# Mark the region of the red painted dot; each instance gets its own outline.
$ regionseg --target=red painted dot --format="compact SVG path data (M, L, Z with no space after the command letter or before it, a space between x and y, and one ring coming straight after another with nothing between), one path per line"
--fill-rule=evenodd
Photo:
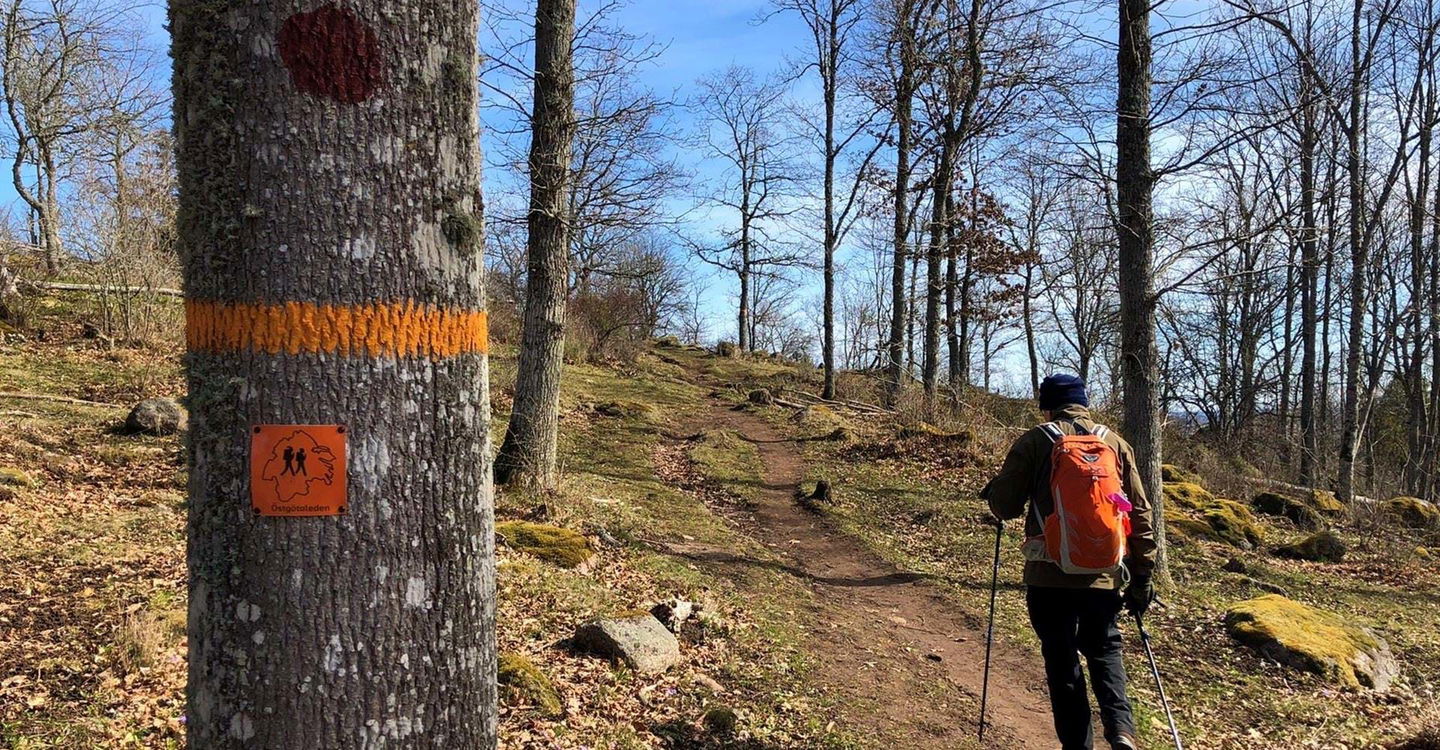
M351 10L339 7L332 3L309 12L296 13L285 20L280 30L278 40L280 54L296 88L303 92L349 104L359 103L373 95L383 82L380 48L376 34Z

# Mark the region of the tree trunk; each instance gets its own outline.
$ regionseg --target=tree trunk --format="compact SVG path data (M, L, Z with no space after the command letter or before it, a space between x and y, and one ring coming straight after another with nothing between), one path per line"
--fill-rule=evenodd
M1363 230L1364 184L1361 144L1361 111L1364 75L1360 59L1363 10L1363 0L1354 0L1351 35L1352 71L1349 95L1349 122L1346 130L1349 213L1347 228L1351 259L1351 277L1349 287L1350 314L1346 351L1346 365L1341 438L1336 495L1343 503L1350 503L1354 497L1355 464L1360 436L1360 376L1366 304L1366 276L1368 272L1368 249Z
M575 0L538 0L535 24L535 78L529 168L531 193L528 219L526 300L517 369L514 405L505 438L495 462L496 482L553 490L556 480L560 382L563 369L569 250L567 183L571 177L570 156L574 136L572 46L575 18Z
M959 282L958 270L959 236L953 191L946 195L946 214L949 219L946 224L946 258L945 301L946 335L948 347L948 381L954 398L958 400L963 377L960 371L961 351L957 322L958 316L957 298Z
M1164 535L1164 502L1161 490L1161 425L1158 358L1156 344L1156 301L1153 290L1153 256L1152 193L1154 179L1150 164L1150 127L1151 45L1149 25L1150 4L1145 0L1120 0L1118 69L1117 136L1118 257L1120 272L1121 352L1126 436L1134 448L1140 474L1154 510L1157 551L1156 579L1164 586L1169 586Z
M177 227L186 293L189 403L189 674L186 721L191 748L496 747L494 588L479 149L476 110L475 3L362 0L292 15L293 2L229 3L222 19L211 1L172 0L170 7L180 205ZM258 425L344 425L347 447L325 476L303 482L307 491L346 479L342 514L311 517L261 516L250 509L250 436Z
M1302 344L1300 405L1301 451L1300 476L1302 485L1315 489L1318 483L1317 465L1318 445L1316 410L1317 382L1317 319L1319 315L1317 296L1319 268L1318 237L1315 208L1315 157L1316 143L1315 104L1308 99L1314 94L1310 86L1301 84L1302 119L1299 143L1301 219L1301 288Z
M1033 307L1033 279L1036 268L1036 260L1027 262L1023 292L1022 305L1023 322L1025 335L1029 368L1031 392L1032 397L1038 398L1040 381Z
M922 365L922 381L927 407L932 409L938 386L941 324L941 301L945 287L942 264L946 253L946 226L951 218L946 212L953 158L953 123L946 128L933 182L930 240L927 250L927 280L925 302L925 322Z
M834 258L837 248L839 232L836 222L834 187L837 156L835 139L836 102L838 83L839 48L837 8L832 0L826 22L826 41L828 53L820 61L825 112L824 117L824 228L822 357L823 375L822 398L831 399L835 397L834 335Z
M902 384L905 329L907 319L906 288L905 282L908 233L908 213L907 206L910 172L911 113L914 84L914 36L912 28L913 0L897 0L895 31L898 35L898 74L895 95L895 117L897 128L896 171L893 194L894 212L894 239L891 285L892 305L888 345L886 404L893 407L898 400Z

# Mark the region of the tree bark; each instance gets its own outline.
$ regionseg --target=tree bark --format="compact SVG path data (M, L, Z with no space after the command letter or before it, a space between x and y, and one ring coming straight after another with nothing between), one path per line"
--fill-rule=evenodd
M529 167L531 192L528 219L526 301L517 368L514 404L506 435L495 462L495 481L545 490L553 489L556 483L560 383L563 368L569 251L568 183L571 178L570 157L574 134L572 44L575 20L575 0L538 0L535 24L535 79Z
M825 54L821 55L818 64L821 74L824 105L824 223L822 364L823 374L822 397L828 399L835 398L834 329L834 260L839 238L839 229L836 225L834 185L838 152L835 135L840 46L839 29L839 7L835 0L831 0L827 8L824 39Z
M1153 235L1152 195L1154 178L1150 163L1150 125L1151 45L1149 22L1150 4L1145 0L1119 0L1117 138L1118 253L1120 280L1121 343L1125 436L1134 447L1140 475L1155 511L1155 535L1158 546L1156 577L1161 584L1169 586L1164 535L1164 502L1161 490L1161 418L1158 358L1156 343L1156 301L1153 290Z
M179 187L178 239L187 299L189 426L189 673L186 719L190 748L496 747L493 518L490 482L479 145L476 105L476 4L457 0L361 0L294 14L294 3L268 0L242 4L173 0L170 5ZM346 513L315 517L261 517L250 510L251 429L262 424L345 426Z
M1318 484L1317 462L1318 444L1316 412L1317 378L1318 279L1319 271L1318 235L1315 206L1315 153L1317 144L1315 104L1308 99L1314 94L1312 87L1302 82L1300 98L1302 102L1301 129L1299 141L1301 224L1301 328L1302 344L1300 410L1301 446L1300 476L1302 485L1313 488Z
M929 243L926 256L927 281L925 299L925 321L922 363L922 381L927 407L932 409L938 386L941 330L941 305L945 284L942 265L947 249L945 228L951 219L946 210L950 187L954 147L953 122L945 130L932 188L932 211Z
M1364 0L1353 0L1351 40L1352 68L1349 96L1349 120L1346 130L1349 215L1347 225L1351 264L1351 276L1349 286L1350 318L1348 324L1342 427L1336 495L1342 502L1350 503L1354 496L1355 466L1360 436L1360 377L1367 293L1366 278L1368 271L1368 246L1363 229L1364 188L1363 161L1361 150L1361 117L1364 75L1361 59L1361 41Z
M895 117L897 128L896 171L893 193L894 212L893 259L891 274L891 290L892 302L889 337L886 348L888 357L885 402L887 406L894 406L898 401L903 381L903 362L907 315L906 286L905 282L908 236L908 213L907 204L910 174L911 116L914 88L914 33L913 28L914 0L896 0L895 32L898 36L898 73L895 94Z

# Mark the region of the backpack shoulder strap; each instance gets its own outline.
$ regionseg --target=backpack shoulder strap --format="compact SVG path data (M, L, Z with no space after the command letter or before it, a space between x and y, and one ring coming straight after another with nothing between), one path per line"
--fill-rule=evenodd
M1091 433L1103 440L1111 433L1107 426L1095 424Z
M1055 422L1047 422L1039 426L1040 428L1049 439L1053 443L1059 442L1060 439L1064 437L1064 433Z

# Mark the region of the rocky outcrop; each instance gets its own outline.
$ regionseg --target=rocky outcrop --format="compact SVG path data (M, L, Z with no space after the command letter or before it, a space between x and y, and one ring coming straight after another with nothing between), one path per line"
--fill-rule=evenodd
M1317 562L1328 562L1337 563L1343 560L1348 551L1348 547L1342 539L1332 531L1323 531L1311 535L1300 541L1276 548L1275 555L1286 558Z
M1251 505L1257 511L1264 514L1288 519L1301 529L1314 530L1324 527L1324 521L1319 512L1300 500L1273 492L1261 492L1252 499Z
M1381 509L1384 514L1410 528L1422 529L1440 525L1440 509L1436 505L1415 497L1402 496L1393 498L1381 504Z

